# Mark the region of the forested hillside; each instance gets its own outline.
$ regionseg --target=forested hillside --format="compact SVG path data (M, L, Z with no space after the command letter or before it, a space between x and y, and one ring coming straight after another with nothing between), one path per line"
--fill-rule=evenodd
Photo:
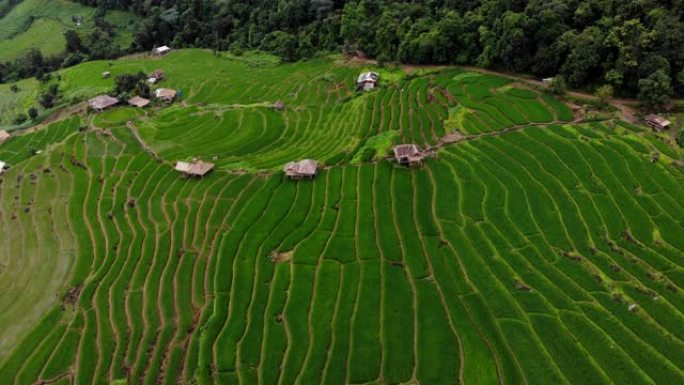
M115 10L109 11L102 8L87 7L80 4L64 0L0 0L0 82L8 82L23 78L35 76L39 78L44 74L60 67L72 66L86 60L121 57L131 45L133 34L138 29L137 18L132 14Z
M136 36L135 47L147 49L159 44L210 47L219 50L257 48L274 52L290 60L311 56L319 51L344 49L349 52L357 52L386 61L398 61L410 63L438 63L469 64L545 76L562 75L572 87L588 87L609 84L619 93L634 95L638 93L667 94L684 92L684 27L682 23L684 0L422 0L402 1L380 0L234 0L228 1L150 0L81 0L84 4L117 9L130 9L146 18L146 23Z

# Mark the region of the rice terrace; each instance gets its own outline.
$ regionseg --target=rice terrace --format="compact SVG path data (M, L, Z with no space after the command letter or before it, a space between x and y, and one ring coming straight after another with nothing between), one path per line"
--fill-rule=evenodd
M684 176L681 149L647 126L623 121L619 115L593 116L527 82L450 66L422 67L385 66L335 55L285 64L266 54L235 55L200 49L176 49L161 57L142 55L113 60L90 61L54 72L49 83L21 80L16 94L0 84L2 124L37 93L56 83L67 102L34 128L14 131L0 146L0 160L9 166L0 177L0 384L26 384L673 384L684 383ZM159 86L175 91L173 101L142 108L118 105L97 113L87 109L87 101L112 89L116 75L164 70ZM413 144L404 155L394 157L393 145ZM193 171L199 161L214 168ZM360 78L370 72L380 80Z

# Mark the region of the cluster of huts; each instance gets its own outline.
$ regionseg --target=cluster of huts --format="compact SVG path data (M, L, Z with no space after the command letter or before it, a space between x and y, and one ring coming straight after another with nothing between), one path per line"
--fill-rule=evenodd
M318 174L318 164L315 160L309 159L305 159L303 160L290 162L285 165L283 171L286 177L293 180L313 179ZM394 160L400 165L410 167L422 166L425 155L416 144L401 144L393 147Z
M283 170L285 176L293 180L313 179L318 174L319 164L314 159L304 159L297 161L293 161L284 165ZM422 166L425 155L417 144L408 144L400 144L393 147L394 160L400 165L410 167ZM176 163L175 170L188 177L195 177L202 178L214 168L214 164L195 159L190 162L180 161ZM357 78L357 91L369 91L375 89L379 83L380 77L377 72L370 71L359 74ZM659 115L649 115L644 118L645 123L657 131L667 129L672 123ZM106 95L102 95L91 100L91 107L96 110L102 110L118 103L118 100ZM155 97L164 101L172 101L177 94L174 90L160 88L155 91ZM164 78L164 71L156 70L150 76L148 80L149 84L156 84ZM148 104L149 100L137 96L130 99L127 103L139 107L143 107ZM270 106L275 110L280 111L285 110L285 104L282 100L278 100ZM163 55L169 52L171 48L163 46L154 49L152 54ZM544 79L544 83L551 83L553 78Z
M317 161L312 159L304 159L296 161L289 162L283 166L283 171L286 177L293 180L310 180L316 177L319 169L319 165ZM424 154L416 144L401 144L393 148L394 157L397 163L404 166L412 167L422 165L424 157ZM175 170L187 177L191 177L202 178L214 168L215 164L195 159L190 162L178 161L175 166ZM367 72L359 75L357 79L357 89L360 91L368 91L374 89L377 85L379 81L379 75L374 72ZM280 111L285 110L285 104L282 100L278 100L270 106L275 110ZM154 95L160 97L159 90Z
M120 100L114 97L107 95L101 95L89 100L89 106L94 110L99 112L116 105L119 104ZM162 102L169 103L175 99L177 95L177 91L172 89L164 88L159 88L154 91L154 97ZM143 108L150 104L150 100L139 96L134 96L126 101L128 105L140 108ZM160 69L157 69L149 75L147 82L154 85L164 79L165 75L164 71ZM105 72L101 75L105 78L110 77L110 72Z
M116 105L121 101L108 95L101 95L89 100L89 106L94 110L99 112ZM159 88L154 91L154 97L163 102L171 103L177 96L177 91L165 88ZM134 96L126 101L128 105L136 107L143 108L150 104L150 100L139 96ZM148 76L147 81L150 85L155 85L165 78L165 72L161 69L157 69ZM161 56L168 54L172 49L168 46L163 46L157 47L152 50L152 55ZM106 71L102 73L102 78L106 79L112 76L110 71Z

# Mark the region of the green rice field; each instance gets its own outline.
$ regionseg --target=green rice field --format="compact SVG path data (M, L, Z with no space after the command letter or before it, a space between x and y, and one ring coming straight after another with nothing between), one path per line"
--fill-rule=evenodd
M112 88L98 73L164 69L167 77L160 85L182 92L175 104L144 110L121 106L100 114L80 114L16 135L0 147L0 159L11 166L0 179L0 383L9 384L199 384L678 384L684 371L684 169L676 164L683 154L646 131L617 121L583 122L562 102L502 78L449 68L417 76L395 76L370 93L356 94L353 81L363 68L335 57L282 65L260 56L235 57L181 49L160 60L137 59L87 63L61 71L61 90L71 97L84 99ZM421 168L401 168L386 155L391 144L414 142L431 153ZM323 166L314 181L291 181L280 170L287 161L313 157ZM174 162L197 157L218 164L204 179L187 179L173 170ZM277 99L286 102L283 112L269 107ZM461 140L450 144L443 139L457 132Z
M31 48L37 48L46 56L52 56L64 52L66 42L63 34L68 30L74 30L85 40L94 29L94 23L96 8L87 7L77 3L64 0L23 0L13 7L11 11L0 20L0 62L15 59L22 56ZM117 11L111 11L105 16L105 20L113 26L117 34L115 41L122 48L127 48L132 42L134 27L138 20L132 15ZM83 21L79 24L74 21L74 17L80 17Z

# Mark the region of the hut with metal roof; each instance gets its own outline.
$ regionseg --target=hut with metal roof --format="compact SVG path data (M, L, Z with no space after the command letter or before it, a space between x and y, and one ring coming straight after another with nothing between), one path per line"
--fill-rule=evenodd
M370 72L361 73L357 79L357 89L363 91L369 91L375 88L379 81L380 77L378 73L370 71Z
M165 45L153 49L153 54L158 55L164 55L170 52L171 50L171 48Z
M164 79L165 75L164 71L160 69L158 69L149 75L148 79L148 83L153 84L155 84Z

